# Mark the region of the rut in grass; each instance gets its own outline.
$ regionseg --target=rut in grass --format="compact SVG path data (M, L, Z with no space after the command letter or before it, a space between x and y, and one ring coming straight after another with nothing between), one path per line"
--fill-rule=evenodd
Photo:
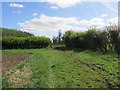
M111 60L115 66L117 61L113 56L107 57L105 57L107 59L105 60L103 58L95 56L93 58L93 52L89 51L87 51L87 54L83 51L79 52L70 51L66 50L67 51L52 49L36 49L34 55L28 59L26 63L24 63L25 66L29 64L30 66L31 67L27 68L24 67L25 70L22 70L22 71L18 69L13 73L9 79L9 81L14 83L18 88L23 86L26 85L25 87L44 88L48 87L49 88L109 88L118 87L117 79L117 77L113 74L117 73L113 71L109 72L106 72L107 70L110 71L111 67L110 69L105 67L104 66L103 64L113 66L110 62L111 61L106 61L106 60ZM27 72L28 70L28 75L31 76L32 74L32 77L26 77L24 72ZM19 76L18 73L21 73L22 76L24 75L26 79L23 77ZM102 65L103 65L103 68L103 69L98 67ZM116 61L112 61L111 57L113 57L113 60L116 60ZM27 82L22 84L21 83L22 81ZM105 62L106 63L101 63L101 61L105 61ZM114 70L116 67L113 67ZM32 52L33 50L29 51ZM33 85L33 86L30 85L34 84ZM15 87L13 86L12 86L10 87ZM85 55L87 55L88 53L88 56ZM112 73L111 75L109 74ZM104 55L102 56L104 57ZM98 60L95 60L96 59ZM100 65L97 65L98 64ZM103 70L104 69L106 70ZM7 81L7 78L6 79Z
M115 75L110 73L110 74L108 73L108 71L105 70L105 69L98 67L93 64L91 65L82 61L73 54L71 53L68 54L68 53L66 53L64 52L64 55L67 56L68 58L71 58L76 63L82 64L94 71L93 71L98 73L98 75L103 75L104 77L101 80L97 79L95 80L96 82L102 82L102 83L105 83L108 88L113 88L116 87L116 85L113 85L110 83L110 81L113 81L115 84L116 82L114 82L112 79L107 79L106 76L103 75L101 72L105 72L106 73L106 75ZM118 86L118 85L117 86Z

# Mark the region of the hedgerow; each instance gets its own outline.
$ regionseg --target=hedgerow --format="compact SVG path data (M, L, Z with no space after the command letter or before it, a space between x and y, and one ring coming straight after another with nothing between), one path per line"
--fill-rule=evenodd
M48 46L49 46L49 45L51 42L49 38L45 37L40 37L31 36L27 37L3 37L2 40L2 49L18 49L19 48L24 49L27 48L25 49L34 48L44 48Z
M92 28L85 32L75 32L70 30L65 32L65 33L63 37L63 41L66 46L67 47L80 48L85 49L96 50L100 50L104 52L117 52L115 53L120 54L120 31L115 27L117 26L110 26L106 28L108 30L97 30L96 28Z

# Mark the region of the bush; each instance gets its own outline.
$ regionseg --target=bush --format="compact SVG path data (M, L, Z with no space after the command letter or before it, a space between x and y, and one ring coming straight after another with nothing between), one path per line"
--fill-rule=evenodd
M70 30L66 32L65 33L63 37L64 42L67 47L74 47L74 42L73 44L76 33L74 31L70 31Z
M115 51L116 53L120 55L120 30L119 30L117 25L109 25L111 26L107 26L106 29L108 31L106 31L108 34L108 38L111 44L110 46L109 44L109 46L111 50L111 51Z
M29 37L3 37L2 40L2 48L5 49L15 49L22 48L20 49L29 48L44 48L48 46L49 46L49 45L51 42L49 38L43 37L39 37L31 36Z
M120 54L120 32L117 28L117 26L111 26L107 27L107 30L101 31L97 30L96 28L92 28L85 32L78 32L70 31L70 30L65 32L64 36L63 37L63 41L66 46L67 47L80 48L84 49L97 50L101 50L103 52L117 52L115 53Z
M98 39L98 35L100 34L100 31L96 30L98 29L93 28L91 29L90 29L87 31L83 40L84 44L84 48L87 49L89 49L94 50L98 48L98 44L97 46L98 42L97 43Z
M69 47L79 48L88 49L95 49L99 48L95 46L97 46L97 36L99 35L100 31L98 31L95 29L91 29L86 32L79 32L69 31L65 32L64 37L63 35L63 40L66 46Z

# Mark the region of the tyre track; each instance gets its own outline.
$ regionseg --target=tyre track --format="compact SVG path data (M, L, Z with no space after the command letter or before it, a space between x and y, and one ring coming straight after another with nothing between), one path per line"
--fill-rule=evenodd
M106 73L107 71L105 71L105 69L102 69L102 68L96 67L95 64L93 68L92 66L84 62L80 61L81 60L75 57L73 54L64 53L64 56L66 54L67 57L73 60L75 63L79 63L85 65L86 67L90 68L92 71L97 72L98 75L102 75L102 73L101 72L105 72ZM97 82L102 82L105 83L108 88L113 88L116 87L116 85L113 86L110 82L110 81L113 81L113 80L106 79L106 77L105 76L101 78L105 81L102 81L102 80L96 80ZM95 66L96 68L94 68ZM96 69L96 68L98 68ZM98 70L98 69L100 69ZM109 75L111 75L109 74ZM107 73L108 74L108 73Z

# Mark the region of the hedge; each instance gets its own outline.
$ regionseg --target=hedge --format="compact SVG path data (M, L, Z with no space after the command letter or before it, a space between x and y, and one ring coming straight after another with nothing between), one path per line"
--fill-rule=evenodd
M18 49L19 48L23 49L36 48L46 48L48 45L49 47L49 45L51 42L49 38L45 37L40 37L31 36L27 37L3 37L2 40L2 49Z
M66 46L66 47L79 48L85 49L96 50L100 50L104 52L117 52L115 53L120 54L120 32L119 30L115 30L114 28L111 30L104 31L100 31L95 28L92 28L85 32L75 32L70 30L65 32L64 36L63 37L63 41Z

